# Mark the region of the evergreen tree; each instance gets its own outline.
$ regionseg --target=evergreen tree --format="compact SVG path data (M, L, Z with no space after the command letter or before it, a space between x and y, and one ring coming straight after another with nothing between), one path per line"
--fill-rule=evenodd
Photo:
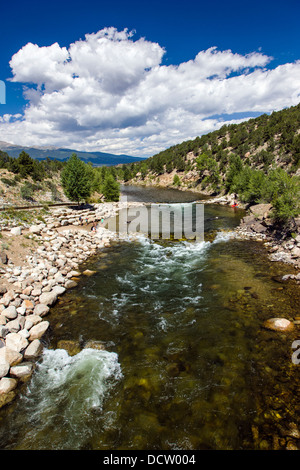
M102 193L106 201L119 201L120 192L120 188L118 183L114 178L112 174L108 174L105 179L102 188Z
M61 174L61 181L65 195L72 201L75 201L79 204L82 200L86 201L90 197L91 193L91 169L73 153L67 163Z

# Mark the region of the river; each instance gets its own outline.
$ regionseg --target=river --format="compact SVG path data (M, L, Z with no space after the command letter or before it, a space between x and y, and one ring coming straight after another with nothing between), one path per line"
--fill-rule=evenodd
M271 317L294 318L299 306L299 293L294 284L280 282L282 275L290 272L291 268L268 260L267 253L262 243L231 238L229 234L239 223L244 211L208 204L204 211L205 240L153 240L144 235L137 240L115 242L87 261L81 268L96 271L92 277L81 277L77 287L67 292L50 311L51 331L46 339L45 349L34 374L18 399L0 412L0 440L2 449L19 450L80 450L247 450L280 448L289 444L285 432L292 426L299 426L299 367L291 362L293 335L264 330L262 322ZM199 198L199 194L173 190L123 186L122 198L153 203L191 203Z

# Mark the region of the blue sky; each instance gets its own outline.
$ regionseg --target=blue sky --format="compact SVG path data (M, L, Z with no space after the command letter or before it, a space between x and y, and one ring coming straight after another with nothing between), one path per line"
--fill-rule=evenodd
M169 146L218 128L225 122L237 122L241 119L299 103L300 57L300 38L299 28L300 4L298 0L274 1L228 2L178 1L90 1L54 2L8 2L1 7L0 80L4 81L6 88L6 104L0 104L0 140L23 145L47 145L66 146L83 150L95 150L149 156ZM26 47L30 43L36 47Z

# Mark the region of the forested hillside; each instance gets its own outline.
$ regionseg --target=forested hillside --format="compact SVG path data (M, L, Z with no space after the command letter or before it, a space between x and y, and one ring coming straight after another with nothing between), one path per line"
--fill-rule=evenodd
M149 184L161 184L165 186L176 187L195 190L209 194L216 194L237 193L241 201L251 204L255 203L272 201L279 217L295 216L299 214L300 121L300 103L299 105L243 122L239 124L225 125L218 130L189 141L171 147L144 161L119 167L118 175L121 180Z

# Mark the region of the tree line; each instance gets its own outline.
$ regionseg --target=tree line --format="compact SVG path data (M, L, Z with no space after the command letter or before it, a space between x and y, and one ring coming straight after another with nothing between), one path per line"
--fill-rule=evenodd
M87 202L92 199L95 202L99 202L101 195L107 201L119 201L120 188L117 179L117 170L113 167L93 167L91 163L86 163L79 159L76 154L72 154L67 162L52 159L38 160L31 158L29 154L24 151L21 152L18 158L10 157L5 151L0 151L0 168L6 169L10 172L14 174L13 178L2 177L1 180L6 186L16 186L20 183L20 194L23 199L28 200L32 200L36 191L46 188L50 190L52 194L52 200L58 200L59 197L57 188L54 182L54 177L58 177L63 189L64 193L70 200L78 203L83 201ZM29 176L33 181L29 181Z

